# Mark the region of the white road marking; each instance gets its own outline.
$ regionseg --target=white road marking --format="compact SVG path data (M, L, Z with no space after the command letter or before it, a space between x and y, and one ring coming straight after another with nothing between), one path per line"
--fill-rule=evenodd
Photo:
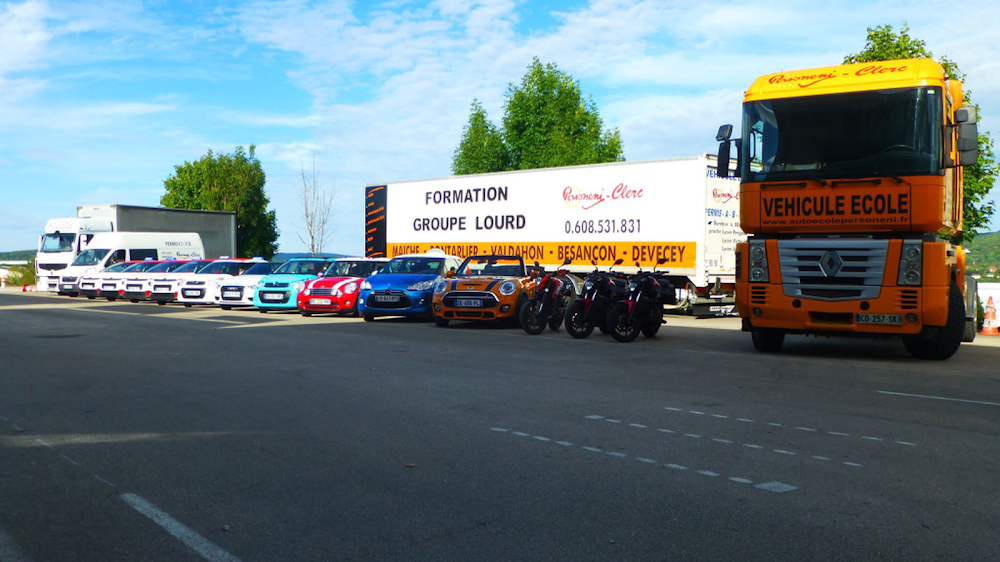
M948 401L973 404L995 406L1000 406L1000 403L962 399L943 397L937 396L921 395L904 393L885 391L878 391L879 394L908 397L921 398L944 401Z
M534 439L537 440L546 442L551 440L549 438L541 436L533 436Z
M712 477L717 477L720 475L717 473L705 470L697 470L696 473Z
M63 454L60 453L59 456L71 464L78 467L84 466L80 463Z
M734 442L729 440L718 438L713 438L712 441L713 441L725 444L731 444Z
M556 441L557 444L564 446L572 446L572 443L565 441Z
M683 411L683 410L679 408L669 407L664 407L665 410L680 412Z
M634 423L630 423L629 425L636 428L646 429L648 426L642 424Z
M701 438L701 436L700 435L687 433L688 434L684 434L685 437L694 438Z
M848 466L857 467L861 467L862 465L857 463L845 461L844 460L843 464Z
M916 446L916 444L914 443L902 441L895 441L893 442L900 445L911 446Z
M500 432L506 432L509 430L502 428L493 427L492 426L491 431Z
M828 431L827 433L831 435L838 436L850 436L850 434L841 432Z
M716 414L712 414L712 417L715 417L721 419L727 419L730 417L726 415Z
M803 427L796 427L793 429L795 429L808 432L816 432L817 430L813 428Z
M628 455L624 453L618 452L610 452L610 451L606 454L613 456L621 458L627 458Z
M861 439L875 441L883 441L883 439L882 438L867 436L862 436Z
M529 434L521 432L515 431L516 432L512 432L513 435L520 436L529 436Z
M798 489L797 487L786 484L779 482L767 482L760 484L756 485L755 488L763 490L768 491L779 493L792 491Z
M676 464L668 463L670 464L665 464L663 465L664 467L673 469L678 470L685 470L688 468L685 466Z
M610 419L606 418L604 421L611 423L621 423L621 420L614 419Z
M599 448L586 446L581 447L585 450L598 453L602 452L603 451Z
M743 478L735 477L731 477L728 479L734 482L746 484L751 484L754 483L750 480Z
M755 444L743 444L743 446L748 448L755 449L763 449L763 447Z
M704 415L705 413L706 412L689 410L688 412L692 414L699 415Z
M116 487L116 485L108 480L105 479L99 475L95 474L94 473L93 478L102 483L110 487Z
M669 429L659 428L658 427L657 431L670 434L677 433L674 431Z
M35 439L35 442L39 443L39 444L48 448L53 448L53 445L52 445L41 439Z
M811 458L822 461L827 461L831 460L830 458L822 456L814 455L812 455Z
M641 457L637 457L634 459L640 462L651 464L657 464L657 461L656 461L652 459Z
M119 495L122 500L134 509L151 520L198 554L204 559L210 562L240 562L240 560L178 521L145 499L135 494L127 493Z
M789 455L792 456L796 455L796 453L791 451L775 449L772 451L779 454Z
M11 424L14 429L20 432L24 432L25 430L20 426L16 424Z
M585 419L596 420L603 419L603 416L598 415L594 414L595 415L591 415L585 416Z
M772 422L767 422L767 425L775 427L785 427L785 425L780 423Z
M736 418L736 422L737 421L748 423L755 423L754 420L745 418Z
M0 529L0 561L7 562L31 562L31 558L28 557L14 540L2 529Z

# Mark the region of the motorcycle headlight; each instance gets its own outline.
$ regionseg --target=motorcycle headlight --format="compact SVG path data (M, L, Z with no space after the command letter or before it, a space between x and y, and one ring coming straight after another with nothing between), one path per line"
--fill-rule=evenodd
M345 294L352 294L358 290L358 285L356 282L352 282L348 284L338 292Z
M412 291L423 291L430 290L434 286L435 280L428 280L413 284L407 287L407 290Z
M370 290L373 288L372 287L369 281L366 280L361 283L361 289L364 290Z
M592 290L594 285L592 281L586 281L584 285L584 289L588 291Z
M434 290L435 294L441 294L447 289L448 283L446 280L442 279L437 282Z
M306 282L300 281L292 284L292 288L297 291L302 291L304 287Z
M635 282L630 282L628 286L628 289L630 292L636 290L637 286L637 283Z
M505 296L513 294L517 288L515 283L511 281L505 281L500 285L499 290L500 293Z

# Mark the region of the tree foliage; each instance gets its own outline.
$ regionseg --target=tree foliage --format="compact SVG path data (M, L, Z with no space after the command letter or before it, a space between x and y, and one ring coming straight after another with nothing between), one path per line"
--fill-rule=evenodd
M954 243L970 242L975 236L977 229L988 226L995 209L993 203L985 200L997 178L1000 168L993 151L993 142L989 132L981 131L978 139L979 159L976 165L964 167L963 196L964 200L963 217L963 232L955 237ZM845 57L844 64L916 58L934 58L933 53L928 50L924 41L910 36L908 25L904 23L897 34L890 25L868 28L865 47L861 52ZM957 64L946 57L940 57L936 60L943 66L949 79L965 81L965 74L961 72ZM979 106L973 103L970 91L964 90L964 104L974 106L980 115Z
M501 130L489 121L485 111L477 100L473 102L469 122L454 153L452 169L455 175L498 171L622 161L622 143L618 129L605 130L594 100L582 94L579 83L552 63L543 65L536 57L519 85L508 84Z
M164 181L166 192L160 202L163 207L186 209L229 211L235 212L237 227L236 240L237 252L240 257L262 256L269 259L276 253L278 235L275 212L266 210L269 200L264 190L265 176L260 162L255 155L255 145L250 145L249 152L245 152L242 146L238 146L232 154L214 153L210 150L199 160L174 167L176 172Z

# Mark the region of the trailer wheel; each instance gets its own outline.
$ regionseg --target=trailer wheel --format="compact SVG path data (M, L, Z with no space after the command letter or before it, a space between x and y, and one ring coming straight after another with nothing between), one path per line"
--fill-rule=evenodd
M779 331L764 329L755 329L751 331L753 346L757 351L765 353L775 353L779 352L783 344L785 334Z
M966 331L965 310L965 304L958 286L953 283L949 293L949 310L946 325L938 330L930 337L919 335L904 337L903 342L908 352L915 358L931 360L946 360L956 353L960 346Z

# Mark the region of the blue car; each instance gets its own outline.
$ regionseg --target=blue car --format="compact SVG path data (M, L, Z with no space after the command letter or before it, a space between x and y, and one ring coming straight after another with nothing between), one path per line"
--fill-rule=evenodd
M262 278L257 284L254 290L253 304L262 314L270 311L293 310L297 311L297 291L302 290L307 280L315 278L327 269L334 258L294 258L278 266L273 273Z
M371 321L378 316L406 316L430 319L434 285L440 276L444 276L447 271L458 267L462 260L454 256L449 256L438 250L433 250L425 254L416 254L400 256L392 259L376 274L369 277L362 283L357 305L359 313L367 321Z

